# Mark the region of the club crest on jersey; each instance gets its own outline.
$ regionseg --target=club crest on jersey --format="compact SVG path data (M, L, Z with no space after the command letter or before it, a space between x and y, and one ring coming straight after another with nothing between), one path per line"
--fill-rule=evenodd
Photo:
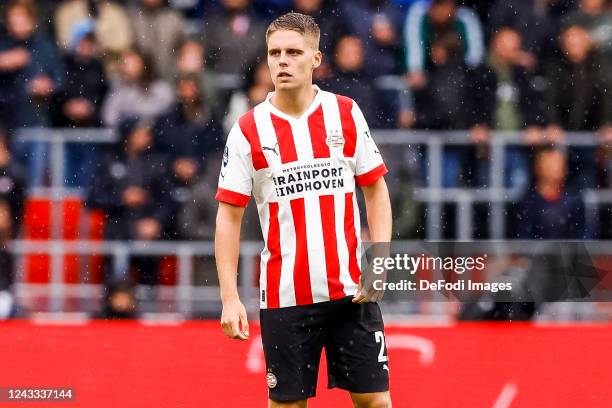
M268 372L266 376L266 381L269 388L275 388L277 384L277 379L275 375L271 372Z
M340 147L344 146L345 141L341 130L337 129L333 129L328 132L326 140L326 144L330 147Z

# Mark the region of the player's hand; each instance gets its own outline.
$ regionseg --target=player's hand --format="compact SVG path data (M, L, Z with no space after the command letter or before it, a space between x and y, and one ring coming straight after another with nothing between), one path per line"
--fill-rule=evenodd
M424 88L427 83L427 77L425 73L421 72L413 72L408 74L407 73L406 80L408 84L411 89L419 90L423 88Z
M544 129L544 136L546 141L555 144L560 144L564 143L566 137L565 132L562 127L558 125L552 124Z
M490 130L488 126L484 124L478 124L471 127L468 132L471 143L480 145L485 144L489 144L491 136Z
M379 265L375 270L374 266L374 262L371 262L367 268L363 272L359 284L358 292L357 293L352 300L353 303L359 303L376 302L382 299L384 292L384 284L387 280L387 271L384 265ZM388 245L386 244L375 244L371 252L373 255L372 259L375 258L385 258L389 256Z
M359 304L371 302L377 302L382 299L384 294L384 290L377 290L372 287L374 286L369 285L369 288L360 281L358 291L352 300L353 303L357 303Z
M78 98L73 98L67 101L63 108L64 113L67 117L76 122L84 121L88 119L93 115L94 111L94 105L90 101L83 97L76 97Z
M143 189L136 186L132 186L127 188L123 191L122 198L123 204L131 208L140 207L148 202L148 193Z
M25 48L19 47L0 53L0 71L14 71L22 68L26 66L30 61L31 56L29 52Z
M153 218L144 218L137 221L136 228L139 239L144 240L153 240L159 238L161 231L161 227L160 222Z
M34 96L44 98L48 97L54 91L54 86L53 82L49 76L42 74L37 76L31 81L30 88L30 93Z
M600 143L607 146L611 146L612 144L612 125L608 124L606 124L600 128L598 132L599 136Z
M223 302L223 306L221 320L221 325L225 334L232 339L248 340L249 336L249 329L246 310L243 304L237 298L236 300Z
M527 127L523 133L523 140L529 145L534 146L543 143L544 138L542 130L538 127L534 126L529 126L531 127Z

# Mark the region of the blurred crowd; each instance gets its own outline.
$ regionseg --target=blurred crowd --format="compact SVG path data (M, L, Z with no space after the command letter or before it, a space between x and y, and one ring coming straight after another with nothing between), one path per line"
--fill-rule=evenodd
M506 186L523 192L516 216L523 220L509 238L597 238L586 228L580 192L587 188L612 188L612 2L608 0L124 0L12 0L0 4L0 242L16 236L26 188L49 185L48 144L35 141L18 141L14 136L20 128L115 128L120 137L115 146L68 143L65 160L65 184L88 192L87 206L104 210L107 215L105 236L109 239L212 239L215 212L214 195L222 146L233 121L262 100L274 88L266 66L265 31L271 19L291 9L314 16L320 26L324 63L315 72L315 81L325 90L347 95L359 103L372 129L468 130L472 146L450 146L444 149L443 187L488 186L491 170L489 144L493 131L520 131L529 147L510 147L506 153ZM563 143L568 131L596 132L600 146L568 148ZM132 259L132 267L146 271L157 261L147 258ZM141 278L152 285L156 276ZM0 265L8 258L0 250Z

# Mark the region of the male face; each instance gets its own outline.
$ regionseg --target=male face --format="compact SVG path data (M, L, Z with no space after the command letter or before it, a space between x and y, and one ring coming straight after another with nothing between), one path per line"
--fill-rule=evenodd
M451 22L455 15L456 9L456 4L452 1L440 1L432 4L429 10L429 15L434 25L439 26L446 26Z
M186 104L190 104L195 102L200 99L200 93L199 84L192 80L187 79L183 79L179 81L177 88L178 99L182 102Z
M566 156L563 152L555 150L541 152L536 158L535 172L539 182L556 183L560 184L565 183L567 171L567 160Z
M273 82L276 90L287 90L296 89L312 83L312 71L321 64L322 53L314 48L314 41L295 31L289 30L278 30L269 35L268 42L268 53L267 60Z
M348 36L350 37L345 37L340 40L336 49L337 50L336 57L336 63L342 70L351 72L360 70L364 64L364 58L363 45L360 39L356 37Z
M587 58L592 46L592 41L590 35L584 28L577 26L572 26L565 31L561 36L562 44L562 49L573 63L581 63Z
M507 29L502 29L494 38L492 44L492 52L500 59L506 61L512 61L521 50L521 36L515 31Z
M17 5L9 9L7 16L7 28L12 37L18 40L27 40L35 29L35 21L31 17L25 7Z
M122 73L126 81L130 82L138 80L141 76L143 72L144 68L144 64L141 57L137 54L133 52L127 52L123 54L122 67Z

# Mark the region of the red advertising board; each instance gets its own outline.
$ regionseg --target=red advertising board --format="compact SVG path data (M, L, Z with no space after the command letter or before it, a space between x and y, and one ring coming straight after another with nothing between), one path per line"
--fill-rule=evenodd
M265 407L267 397L263 356L258 327L253 327L250 341L241 342L224 338L217 322L189 322L176 325L147 326L136 322L94 322L83 325L38 325L28 322L0 322L0 387L69 387L75 390L76 403L0 403L0 406L71 407ZM394 407L495 407L610 407L612 399L612 325L574 325L544 326L525 324L461 324L445 327L411 327L388 324L386 332ZM321 365L317 395L309 407L352 407L346 392L326 389L325 363Z

